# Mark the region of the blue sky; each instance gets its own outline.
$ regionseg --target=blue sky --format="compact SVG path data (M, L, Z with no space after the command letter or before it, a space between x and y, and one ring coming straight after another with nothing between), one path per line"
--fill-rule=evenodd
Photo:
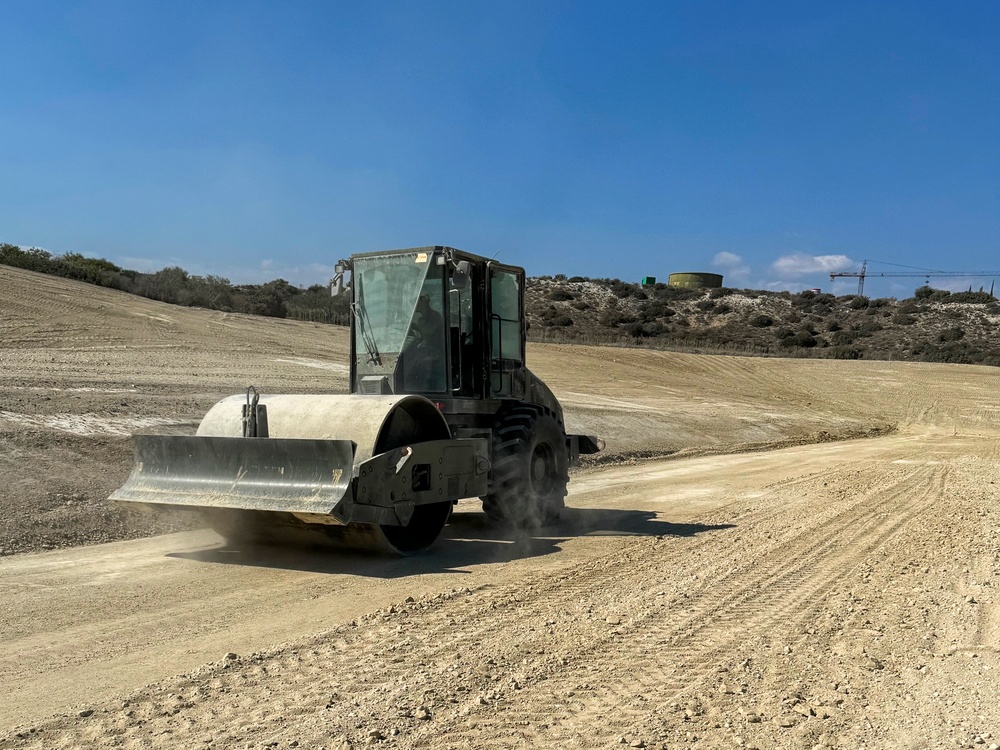
M354 252L442 243L525 266L530 275L560 274L629 279L693 270L723 272L729 286L853 291L854 279L830 287L829 270L851 270L865 258L946 271L1000 271L1000 4L993 0L958 2L496 2L116 2L7 2L0 17L0 241L103 257L142 271L173 265L242 282L282 277L297 284L325 283L335 259ZM871 294L908 296L924 279L870 280Z

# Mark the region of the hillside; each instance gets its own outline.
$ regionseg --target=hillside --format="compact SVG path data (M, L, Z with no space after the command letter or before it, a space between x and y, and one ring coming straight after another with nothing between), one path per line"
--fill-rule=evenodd
M613 279L591 279L561 276L528 278L526 304L530 339L748 355L941 362L1000 365L1000 304L990 293L978 292L951 293L926 287L917 289L913 298L902 300L831 295L806 291L799 293L728 289L692 290L657 284L646 287ZM180 306L344 325L348 322L348 296L333 297L322 283L301 289L280 278L260 285L234 285L222 277L191 275L176 266L148 274L124 269L107 261L70 253L59 255L0 242L0 264L89 283Z
M1000 364L1000 303L986 292L951 293L922 286L913 298L902 300L833 295L806 291L797 294L730 289L692 290L659 284L649 287L617 281L542 277L529 279L526 295L531 338L540 341L562 341L771 356Z

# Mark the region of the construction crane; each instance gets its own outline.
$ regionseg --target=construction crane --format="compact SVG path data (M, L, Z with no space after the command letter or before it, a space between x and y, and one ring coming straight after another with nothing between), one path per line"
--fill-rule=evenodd
M908 272L880 272L872 273L867 271L867 259L862 264L860 272L844 272L830 273L831 281L837 278L858 278L858 296L863 296L865 279L869 277L925 277L925 283L929 284L932 277L995 277L1000 276L1000 272L949 272L926 269L918 269ZM989 293L993 294L993 284ZM882 263L886 265L898 265L889 263ZM904 268L912 268L907 266L897 266ZM870 262L881 263L877 261Z

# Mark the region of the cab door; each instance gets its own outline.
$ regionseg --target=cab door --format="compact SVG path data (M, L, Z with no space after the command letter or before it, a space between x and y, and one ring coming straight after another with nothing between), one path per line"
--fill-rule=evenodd
M491 396L497 398L521 398L524 394L522 371L524 366L525 332L523 311L524 299L524 273L522 269L489 262L488 267L489 280L488 287L488 313L490 328L490 386Z

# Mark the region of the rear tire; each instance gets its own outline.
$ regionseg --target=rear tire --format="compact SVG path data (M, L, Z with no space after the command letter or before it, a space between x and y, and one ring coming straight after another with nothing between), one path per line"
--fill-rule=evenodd
M494 444L492 464L493 479L491 493L482 498L484 511L493 522L520 528L536 528L557 522L564 504L568 481L568 454L564 430L555 418L536 407L518 406L510 410L498 420L494 430Z

